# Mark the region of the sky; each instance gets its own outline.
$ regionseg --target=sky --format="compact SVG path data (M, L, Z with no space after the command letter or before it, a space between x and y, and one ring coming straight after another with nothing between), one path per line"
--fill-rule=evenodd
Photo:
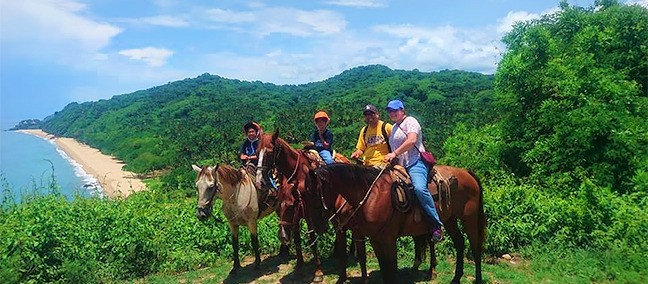
M3 129L10 123L32 118L42 119L72 102L94 101L208 73L232 79L267 82L277 84L299 84L324 80L354 67L375 64L385 65L393 69L431 71L456 69L493 74L505 48L500 38L518 21L530 20L556 11L560 0L308 0L249 1L223 0L0 0L0 117ZM594 0L568 0L569 4L587 7L593 5ZM642 5L648 8L648 0L620 0Z

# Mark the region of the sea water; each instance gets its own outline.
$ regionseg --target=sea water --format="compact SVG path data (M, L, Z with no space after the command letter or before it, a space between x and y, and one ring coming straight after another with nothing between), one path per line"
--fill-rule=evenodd
M84 197L95 195L101 195L101 189L96 179L85 172L81 166L59 149L53 141L28 134L11 131L0 131L0 185L4 192L10 192L16 202L20 202L25 196L48 194L52 193L52 181L54 181L54 188L69 199L76 195ZM1 200L4 194L0 194Z

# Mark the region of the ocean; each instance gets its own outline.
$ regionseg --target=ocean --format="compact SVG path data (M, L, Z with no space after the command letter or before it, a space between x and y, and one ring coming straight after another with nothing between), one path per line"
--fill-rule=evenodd
M101 195L101 190L95 178L85 172L80 165L68 157L65 153L58 149L54 142L35 136L12 131L0 131L0 185L3 191L9 190L16 202L20 202L25 196L37 194L49 194L52 175L60 193L70 199L76 195L86 197L97 195ZM0 194L0 200L4 198L5 194Z

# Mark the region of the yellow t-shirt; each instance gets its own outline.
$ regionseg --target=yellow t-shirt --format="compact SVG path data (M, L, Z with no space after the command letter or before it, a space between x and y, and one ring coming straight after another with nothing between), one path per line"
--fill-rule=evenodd
M387 123L385 127L385 131L388 137L384 137L382 131L382 126L384 122L380 120L375 128L367 125L366 134L361 129L357 143L356 148L363 151L364 159L364 165L369 166L384 165L384 156L390 152L387 145L387 141L392 130L392 124Z

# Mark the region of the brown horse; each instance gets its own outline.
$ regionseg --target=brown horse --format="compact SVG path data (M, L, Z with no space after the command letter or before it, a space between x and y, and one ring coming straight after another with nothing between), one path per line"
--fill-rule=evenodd
M368 236L378 259L385 283L397 283L397 237L404 235L422 235L430 232L426 222L417 220L415 209L404 212L395 209L391 200L392 177L384 171L355 165L335 164L314 171L311 176L310 196L305 196L305 207L312 212L312 220L317 231L321 231L327 221L324 214L316 214L327 207L317 200L325 200L331 196L341 195L358 211L354 217L361 219L354 228L360 235ZM463 274L464 238L459 229L457 221L461 221L472 250L476 269L476 283L482 283L481 266L481 256L486 235L486 221L483 209L483 194L481 185L475 175L467 170L448 166L435 166L436 171L446 177L455 176L458 185L451 193L448 203L440 213L441 218L456 250L456 268L452 283L459 283Z
M313 226L310 215L315 214L326 214L326 218L334 216L331 220L336 229L336 235L334 251L337 259L338 275L338 284L346 281L346 231L355 226L356 219L350 219L352 209L341 195L329 196L320 202L326 208L336 212L332 213L323 211L315 212L311 210L305 210L305 204L315 202L314 200L306 201L304 197L313 195L307 195L308 190L307 186L310 173L316 168L304 150L300 151L293 148L285 141L278 137L278 131L272 135L266 134L261 138L258 170L256 182L267 181L269 172L275 169L287 179L292 186L282 187L277 198L281 201L280 210L280 239L285 242L290 240L290 233L299 228L298 223L300 219L305 219L312 233ZM368 281L366 266L366 249L364 237L352 229L352 237L358 260L361 267L361 276L364 282ZM416 254L413 269L417 271L424 257L425 244L427 236L415 238ZM320 261L318 255L314 258L318 266L316 272L315 280L321 279ZM343 156L337 154L336 161L347 164L351 163Z
M269 207L259 213L259 197L254 182L244 169L237 170L228 165L204 166L202 168L192 164L192 168L198 173L196 181L196 185L198 193L198 203L196 211L197 218L202 221L208 219L211 215L214 197L219 197L222 201L222 210L227 219L230 230L232 234L233 256L233 267L230 273L236 273L240 267L239 254L239 226L246 225L250 232L252 244L255 256L255 270L260 267L260 257L259 244L257 230L257 220L267 216L278 209L278 204L273 207ZM284 255L288 253L288 248L285 244L280 247L280 254Z
M275 170L281 175L289 186L282 186L278 194L278 199L280 203L279 213L280 217L280 238L285 245L290 241L290 234L299 234L300 227L298 222L303 218L311 229L310 218L306 213L301 195L305 190L305 179L313 169L317 168L319 163L310 157L308 150L296 150L278 136L278 131L274 135L264 134L261 139L259 146L259 159L257 177L258 186L268 181L270 171ZM335 248L334 246L335 255L338 260L339 284L346 279L346 229L336 231ZM362 277L364 281L368 281L366 266L366 254L364 237L353 235L357 255L361 268ZM316 234L311 230L309 234L311 241L311 246L314 253L313 258L316 264L316 269L313 282L320 282L324 279L321 269L321 259L317 251ZM343 215L350 208L340 195L326 203L328 207L341 210ZM349 163L348 159L338 154L335 158L335 162Z

